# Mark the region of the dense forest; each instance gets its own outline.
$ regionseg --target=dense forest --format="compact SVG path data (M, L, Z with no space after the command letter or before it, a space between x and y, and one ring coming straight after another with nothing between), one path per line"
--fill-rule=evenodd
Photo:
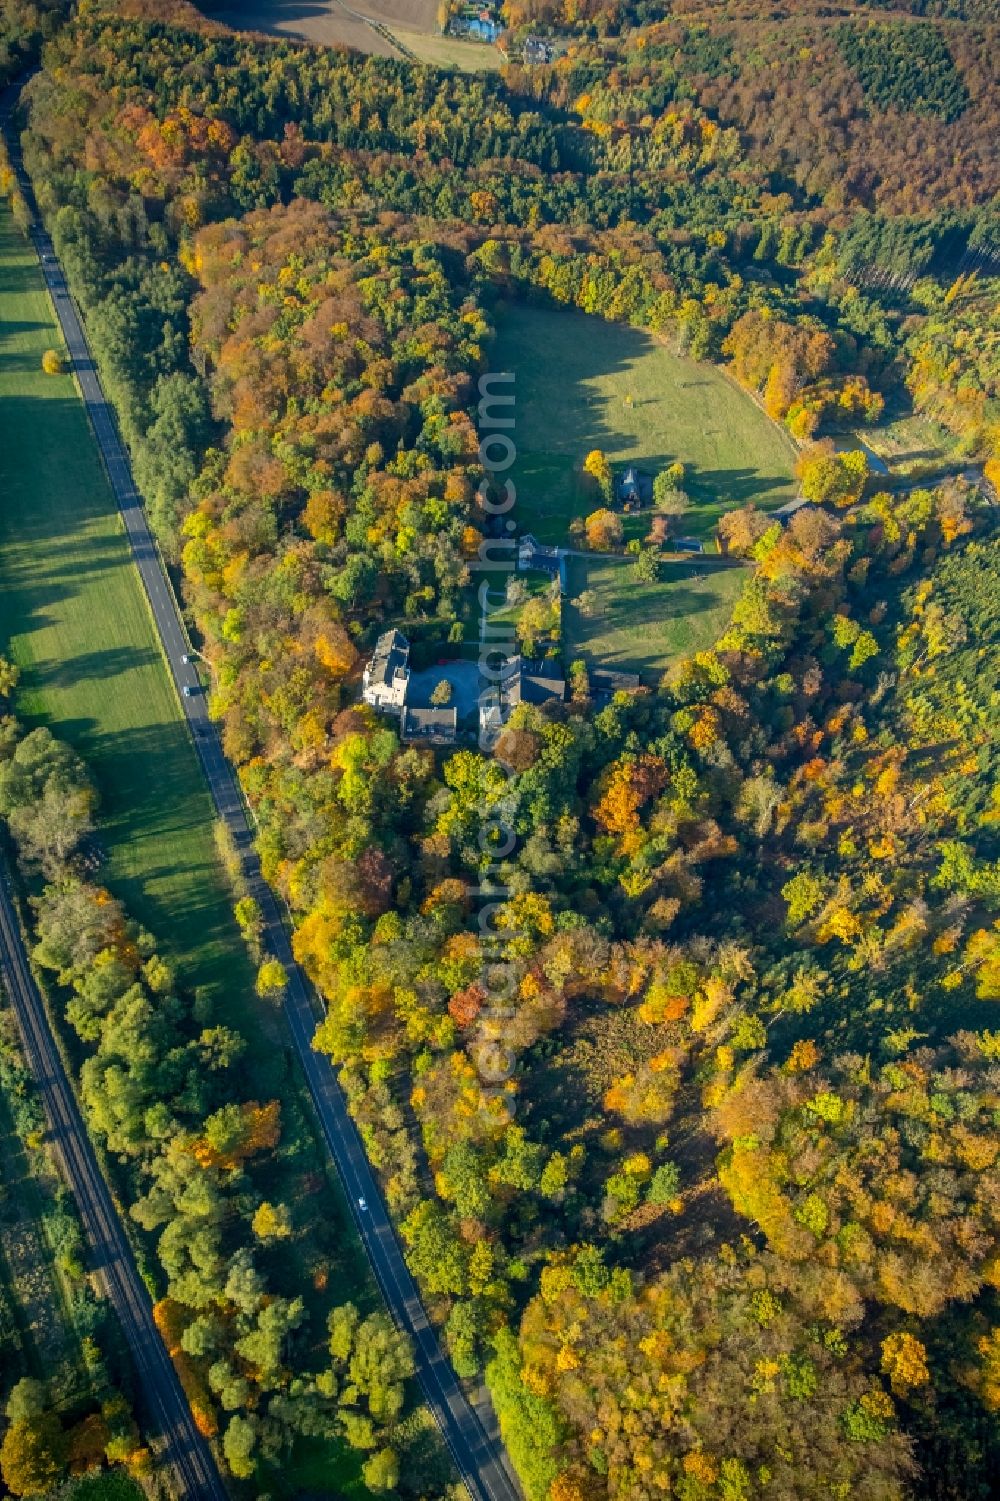
M5 85L20 74L26 65L37 61L43 41L52 35L66 15L66 0L34 0L34 4L21 0L5 0L0 12L0 86Z
M181 4L84 5L50 41L26 95L25 157L214 679L210 703L256 819L263 871L294 914L296 953L326 1003L315 1045L333 1058L423 1292L460 1376L485 1376L528 1501L641 1498L987 1498L1000 1462L1000 1142L1000 861L996 784L1000 565L989 487L1000 458L996 268L995 5L698 8L680 21L659 5L507 4L510 26L547 27L567 43L554 67L475 77L234 35ZM491 544L475 411L502 297L559 305L646 328L699 359L715 359L802 443L802 491L817 501L783 525L749 505L729 512L719 531L747 578L725 632L656 685L598 701L580 664L566 704L517 707L493 748L422 749L358 701L359 670L379 632L396 624L428 655L460 650ZM196 1403L238 1477L280 1454L291 1433L328 1433L366 1451L369 1488L421 1490L396 1437L411 1356L384 1321L296 1283L280 1246L300 1208L269 1188L296 1124L241 1080L238 1035L205 1028L144 934L73 859L93 813L86 771L46 735L3 721L0 809L39 879L36 955L63 990L91 1127L125 1163L135 1221L155 1242L166 1293L160 1315ZM935 418L976 471L882 492L822 439L890 404Z

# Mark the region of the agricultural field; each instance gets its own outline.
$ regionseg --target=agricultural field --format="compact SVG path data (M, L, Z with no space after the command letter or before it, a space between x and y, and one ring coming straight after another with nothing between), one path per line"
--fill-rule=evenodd
M392 57L410 56L432 66L470 71L499 69L500 56L494 47L439 34L436 0L332 0L248 0L248 4L205 7L215 19L237 30L258 31L290 38L300 38L321 46L345 46L374 55Z
M393 29L400 28L417 33L432 34L438 32L438 0L348 0L351 9Z
M746 576L744 569L702 563L664 564L664 578L653 584L634 580L631 565L626 558L573 557L570 568L570 598L563 603L562 617L565 661L583 659L590 668L641 673L650 686L680 660L713 644L725 629ZM585 590L591 597L586 614L578 601Z
M592 482L580 472L587 451L602 448L616 468L632 461L652 473L678 459L686 466L685 488L693 503L678 530L706 538L725 510L751 501L766 509L793 498L795 449L789 437L720 371L672 352L663 341L646 332L568 311L511 305L502 311L490 365L495 371L515 370L517 462L511 472L519 494L518 521L545 543L565 542L570 521L598 505ZM648 531L648 512L626 525L627 538Z
M371 26L359 9L349 9L337 0L326 0L322 3L311 3L307 0L248 0L248 3L211 9L211 17L237 30L263 32L288 38L300 38L321 46L343 46L380 56L397 57L401 54L388 38Z

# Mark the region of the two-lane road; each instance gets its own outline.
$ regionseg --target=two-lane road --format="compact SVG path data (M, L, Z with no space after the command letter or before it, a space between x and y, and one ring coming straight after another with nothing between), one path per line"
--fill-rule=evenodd
M0 972L18 1021L27 1057L42 1098L53 1142L78 1206L92 1251L94 1268L103 1282L130 1349L141 1391L164 1446L163 1461L173 1469L181 1496L187 1501L226 1501L227 1494L211 1452L196 1427L186 1399L154 1321L150 1299L136 1269L125 1233L98 1165L73 1092L48 1024L45 1008L31 972L4 871L0 867Z
M394 1231L377 1182L329 1061L311 1048L317 1018L308 985L295 960L276 899L261 874L242 798L206 705L173 594L151 534L122 440L100 383L79 318L49 237L38 223L32 236L163 646L219 816L225 822L242 856L247 884L263 910L266 946L282 963L290 976L284 1004L288 1023L328 1146L339 1170L367 1255L394 1319L413 1338L419 1382L473 1501L518 1501L519 1491L507 1468L502 1446L488 1434L478 1413L466 1397L430 1323ZM10 142L12 162L29 203L34 202L16 142Z

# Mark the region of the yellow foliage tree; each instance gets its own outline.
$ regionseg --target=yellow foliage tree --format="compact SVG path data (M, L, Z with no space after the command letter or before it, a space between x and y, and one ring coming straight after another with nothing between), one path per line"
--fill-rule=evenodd
M263 1201L252 1218L252 1228L255 1236L265 1244L288 1238L292 1235L291 1216L286 1206Z
M610 463L604 450L596 449L589 452L584 462L584 471L594 479L607 499L611 499L612 479L612 473Z
M645 755L631 759L622 759L614 763L602 780L602 796L594 812L595 821L609 833L618 836L620 851L627 855L635 854L642 842L642 834L639 809L666 786L668 775L666 766L660 757Z
M317 659L330 673L339 678L346 676L354 664L358 654L343 628L337 625L330 624L317 636L314 649Z
M882 1371L889 1376L892 1389L896 1394L905 1397L912 1389L927 1385L930 1379L925 1345L907 1332L895 1332L882 1341Z
M978 1351L982 1358L980 1384L983 1400L988 1409L992 1411L1000 1411L1000 1327L992 1329L990 1333L981 1337L977 1346Z
M585 1493L578 1477L571 1471L565 1471L558 1475L552 1482L549 1489L549 1501L584 1501Z
M818 504L831 504L844 509L860 500L868 477L868 459L863 449L837 453L829 439L808 446L801 456L796 467L803 495L808 500Z
M256 987L257 994L262 997L276 997L282 994L288 983L287 973L283 965L276 958L269 958L260 965L257 976Z

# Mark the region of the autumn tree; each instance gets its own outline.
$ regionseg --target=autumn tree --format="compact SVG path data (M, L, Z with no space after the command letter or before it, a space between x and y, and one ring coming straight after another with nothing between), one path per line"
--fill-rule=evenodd
M624 535L621 518L609 509L604 508L591 513L585 520L586 545L592 552L611 552L620 546Z
M584 471L594 480L605 500L610 503L612 498L613 478L610 462L603 450L595 449L588 453L583 465Z
M803 497L817 504L830 504L843 508L856 504L861 498L868 476L868 458L862 449L838 453L829 439L805 449L797 462L796 471L800 481Z
M31 1378L23 1378L12 1388L7 1407L8 1425L0 1450L0 1469L8 1489L15 1495L32 1495L50 1491L65 1475L68 1456L66 1439L57 1413L52 1409L44 1386Z
M20 679L20 669L5 657L0 656L0 697L10 699Z
M287 972L282 964L276 958L270 958L263 961L258 970L256 985L257 993L262 997L272 998L280 996L287 986L288 980Z

